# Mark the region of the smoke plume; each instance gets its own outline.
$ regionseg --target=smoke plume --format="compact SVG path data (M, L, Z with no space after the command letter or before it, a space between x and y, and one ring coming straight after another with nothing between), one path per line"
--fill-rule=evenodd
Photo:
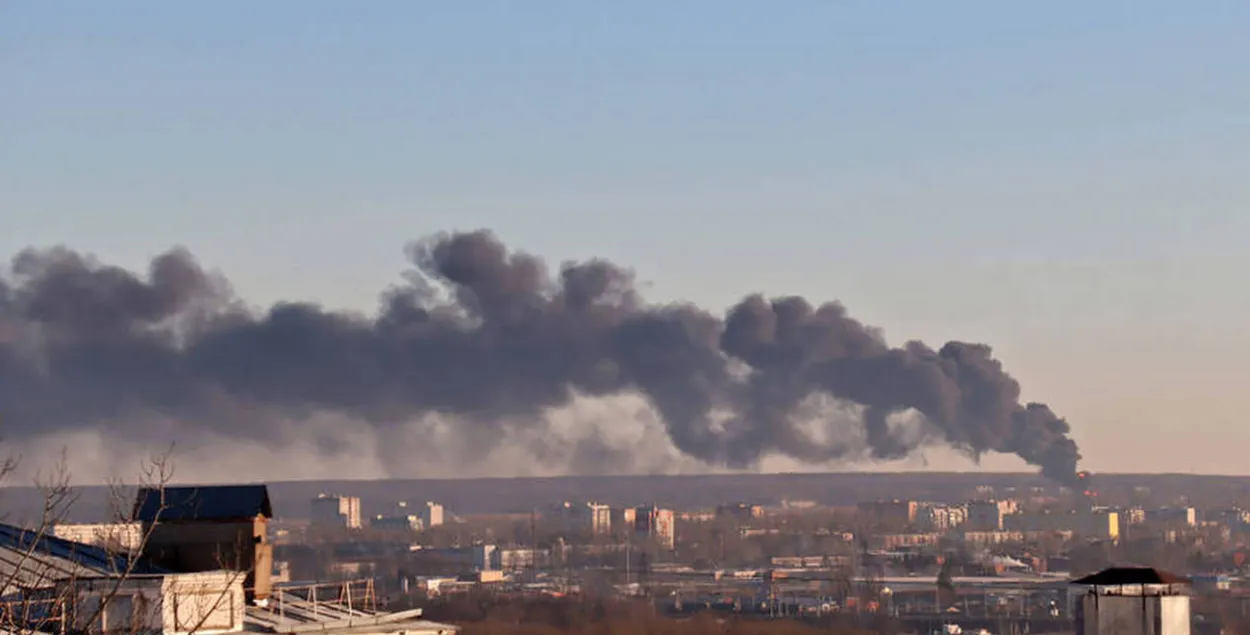
M713 468L751 469L768 456L781 455L815 465L865 458L895 460L932 445L947 445L975 459L988 452L1015 454L1061 483L1073 483L1079 454L1066 422L1041 403L1020 404L1020 387L982 343L949 342L936 350L916 341L892 348L879 331L854 320L838 302L815 305L800 297L748 296L721 316L687 304L657 305L640 298L631 271L602 260L566 263L553 272L540 258L507 248L489 231L436 235L409 245L406 254L412 267L405 283L384 293L376 315L338 313L305 303L280 303L258 313L240 302L225 279L202 268L187 251L173 250L155 258L142 276L67 249L27 250L17 255L0 281L0 431L7 440L34 439L95 429L120 438L205 432L274 447L288 441L290 426L329 416L368 424L376 431L431 417L455 423L445 432L464 447L509 443L523 436L537 454L542 454L549 410L580 399L639 393L652 406L669 441L683 455ZM577 461L593 466L623 451L598 434L577 444ZM315 442L329 455L348 443L319 425Z

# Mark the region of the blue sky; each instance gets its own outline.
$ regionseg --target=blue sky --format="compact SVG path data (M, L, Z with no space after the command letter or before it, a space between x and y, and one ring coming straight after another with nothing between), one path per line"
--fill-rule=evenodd
M489 227L510 243L556 260L600 255L635 267L655 300L688 299L718 310L751 290L839 300L894 339L967 339L991 342L1032 399L1047 401L1072 421L1092 469L1243 472L1250 393L1250 292L1244 283L1250 240L1250 75L1250 4L1242 2L787 2L304 2L0 2L0 255L32 245L66 244L135 268L170 245L186 245L257 305L281 298L314 299L339 308L372 309L377 292L399 278L404 240L441 230Z

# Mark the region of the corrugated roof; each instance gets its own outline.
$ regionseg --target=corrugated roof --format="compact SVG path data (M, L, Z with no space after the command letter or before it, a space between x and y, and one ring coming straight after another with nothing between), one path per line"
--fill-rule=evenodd
M1071 581L1073 585L1092 586L1160 585L1189 584L1189 580L1181 576L1164 571L1149 567L1114 567Z
M165 574L165 570L150 564L145 558L134 558L92 545L74 542L31 530L0 523L0 579L11 581L14 586L22 588L39 588L54 585L57 581L75 577L110 576L128 572L135 575ZM2 593L7 595L12 589L2 589Z
M165 521L170 522L198 520L240 520L251 519L261 516L272 519L273 513L266 485L232 485L228 486L195 486L152 488L143 488L139 490L131 519L143 522Z

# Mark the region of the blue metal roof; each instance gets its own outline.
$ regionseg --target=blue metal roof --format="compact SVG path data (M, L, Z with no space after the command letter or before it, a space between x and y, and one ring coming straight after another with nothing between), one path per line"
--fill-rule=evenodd
M249 520L261 516L272 519L273 513L266 485L231 485L227 486L197 486L150 488L139 489L132 516L133 520L144 522L170 522L203 520L218 521Z
M0 549L7 549L18 553L35 555L63 560L101 575L112 575L120 573L126 573L138 575L153 575L170 573L169 571L151 564L143 557L131 557L97 546L75 542L27 529L0 523Z

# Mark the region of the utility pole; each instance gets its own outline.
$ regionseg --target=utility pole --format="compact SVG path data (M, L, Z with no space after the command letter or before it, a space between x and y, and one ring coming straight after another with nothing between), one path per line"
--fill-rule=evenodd
M530 559L530 582L537 580L537 558L538 550L537 545L536 522L536 510L532 508L530 516L531 548Z
M631 585L631 573L632 551L632 528L626 528L626 560L625 564L626 582L626 586Z

